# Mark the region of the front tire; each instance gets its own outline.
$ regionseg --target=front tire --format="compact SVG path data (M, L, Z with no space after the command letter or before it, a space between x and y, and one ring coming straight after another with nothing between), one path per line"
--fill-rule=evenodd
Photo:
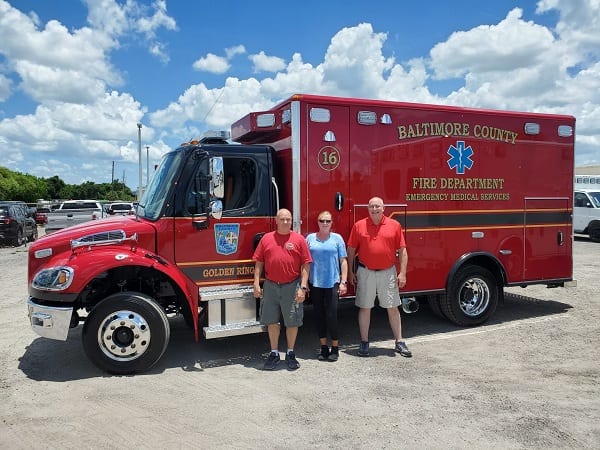
M33 242L37 240L38 236L38 234L37 225L36 225L33 230L33 232L30 238L29 239L30 242Z
M443 312L440 305L440 298L443 296L438 295L430 294L432 295L427 295L427 300L429 307L431 311L435 316L439 318L446 319L446 317Z
M461 326L472 326L480 324L488 320L497 308L500 292L496 279L490 271L482 267L470 265L462 267L451 281L446 295L440 297L440 307L445 316L452 322Z
M589 229L589 233L590 239L594 242L600 242L600 224L593 224L595 225L590 225Z
M143 372L151 368L160 359L167 347L170 336L170 329L167 316L160 306L150 296L137 292L121 292L107 297L96 305L89 314L82 331L82 339L84 350L89 359L100 369L109 373L122 375Z

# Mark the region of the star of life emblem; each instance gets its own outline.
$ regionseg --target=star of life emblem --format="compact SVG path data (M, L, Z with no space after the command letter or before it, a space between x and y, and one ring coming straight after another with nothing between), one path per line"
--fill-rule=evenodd
M471 157L474 153L470 145L465 147L465 141L457 141L456 146L452 145L449 147L447 152L450 156L450 158L447 162L450 169L456 169L456 174L464 174L466 169L471 169L474 163Z

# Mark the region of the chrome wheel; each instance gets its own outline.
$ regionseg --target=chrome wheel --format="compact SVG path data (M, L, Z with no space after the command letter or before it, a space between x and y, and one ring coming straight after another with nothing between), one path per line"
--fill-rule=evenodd
M136 313L131 311L118 311L105 317L100 328L98 330L98 344L104 354L110 358L117 360L130 360L139 357L148 349L151 337L151 332L147 322L143 317Z

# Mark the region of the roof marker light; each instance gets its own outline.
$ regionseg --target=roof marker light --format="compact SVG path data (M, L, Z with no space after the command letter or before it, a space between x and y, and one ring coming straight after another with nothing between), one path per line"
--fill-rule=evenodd
M568 125L560 125L558 128L558 135L561 137L569 137L573 135L573 130L572 126Z
M377 116L375 112L369 111L359 111L358 113L357 120L359 124L368 125L372 125L376 124L377 120Z
M525 123L524 130L526 135L536 135L540 133L540 125L537 123L533 123L529 122L531 123Z
M328 109L322 108L311 108L310 113L310 117L311 121L315 122L326 123L330 121L330 112Z
M264 114L260 114L256 116L256 119L257 127L272 127L275 123L275 117L274 113L266 113Z

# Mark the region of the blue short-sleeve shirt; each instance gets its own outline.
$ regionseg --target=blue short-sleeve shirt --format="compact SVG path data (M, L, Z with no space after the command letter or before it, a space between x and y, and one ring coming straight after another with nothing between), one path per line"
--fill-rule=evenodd
M342 237L337 233L332 232L327 240L323 241L318 240L316 232L309 234L306 239L313 261L310 268L309 281L313 286L321 288L331 288L340 281L340 258L347 257L346 247Z

